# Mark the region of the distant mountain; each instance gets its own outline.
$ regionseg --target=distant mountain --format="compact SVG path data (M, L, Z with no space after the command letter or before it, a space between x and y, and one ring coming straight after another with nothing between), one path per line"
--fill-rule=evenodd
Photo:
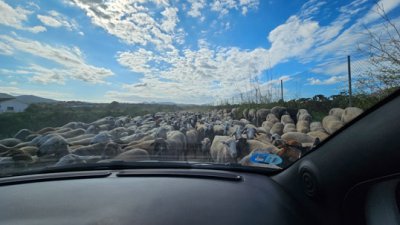
M149 102L145 101L145 102L140 103L143 104L149 104L153 105L151 104L164 105L176 105L176 103L172 102L159 102L153 101Z
M56 100L44 98L32 95L21 95L19 96L15 96L15 98L19 101L27 104L40 103L54 103L58 102Z
M2 93L0 93L0 99L12 99L15 97L13 96L8 94Z

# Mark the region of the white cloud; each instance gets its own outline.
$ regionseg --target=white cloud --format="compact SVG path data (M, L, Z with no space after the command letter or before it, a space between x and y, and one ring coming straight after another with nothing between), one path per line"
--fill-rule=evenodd
M329 85L339 83L347 80L347 77L345 76L331 76L330 78L323 80L318 79L313 77L307 79L307 80L309 83L307 84L314 85Z
M255 10L257 9L259 4L259 0L215 0L209 5L211 6L211 10L219 13L219 17L222 17L227 14L232 10L240 10L243 15L246 15L249 10Z
M359 44L366 42L368 37L365 29L364 24L368 23L373 24L368 26L371 31L375 33L379 33L383 26L379 16L376 12L376 5L372 6L370 10L366 10L366 0L357 0L341 7L338 16L329 25L321 26L318 21L313 19L313 15L317 14L324 3L313 0L310 0L303 6L301 11L296 15L291 16L285 23L277 27L269 33L268 39L271 43L271 47L269 51L271 59L271 65L273 66L291 59L295 59L301 63L316 62L317 66L311 70L312 72L327 75L332 77L323 81L313 78L309 80L313 85L322 84L332 84L340 81L343 74L347 74L346 56L355 53ZM385 6L385 11L389 12L400 5L400 1L386 0L382 0L381 4ZM400 23L400 18L397 18L392 21L396 24ZM352 20L357 20L350 26L347 24ZM363 15L364 11L368 11Z
M25 68L21 68L25 71L29 71L33 75L32 80L43 83L49 83L54 82L63 84L66 78L71 78L92 83L104 83L104 79L113 75L113 72L108 69L100 67L96 67L85 62L84 56L80 49L76 47L72 47L58 46L56 47L36 41L22 38L18 36L14 36L0 35L0 45L6 45L10 47L13 54L16 52L23 52L46 59L58 64L61 68L47 68L33 64Z
M124 97L124 101L129 96L137 98L150 98L157 99L162 98L188 102L199 101L199 99L210 101L210 98L217 98L228 97L240 91L245 92L246 88L250 88L251 78L258 77L267 69L267 50L260 48L252 50L242 50L238 48L221 48L214 50L206 41L201 39L198 44L199 50L184 49L181 54L177 50L156 55L149 51L142 49L135 52L121 52L117 54L117 59L120 64L138 73L142 73L145 76L137 83L122 86L124 92L109 92L115 97L117 96ZM134 96L123 93L135 93ZM241 86L237 86L240 82Z
M191 5L191 7L187 14L192 17L201 17L201 11L206 5L206 4L205 0L189 0L189 2Z
M173 7L170 7L168 1L155 0L144 3L143 1L127 0L118 0L107 3L96 1L73 0L74 4L85 11L87 16L91 18L92 23L102 28L111 34L117 37L128 44L146 46L152 45L160 49L170 49L174 48L173 44L178 36L183 36L177 29L177 23L180 21L177 15L178 9ZM152 2L163 9L160 14L163 18L157 18L152 13L147 6Z
M4 43L0 42L0 54L5 55L12 55L13 53L13 48L10 46Z
M309 18L313 16L319 11L322 6L326 4L326 2L324 1L314 0L310 0L304 4L303 5L300 10L300 17L305 18Z
M54 27L61 27L63 24L61 22L54 18L50 16L41 15L37 15L37 17L41 22L47 26Z
M78 23L73 19L69 19L65 16L56 11L52 10L48 12L48 15L37 15L37 17L44 25L55 28L65 27L66 29L70 31L74 30L78 30ZM79 34L84 32L79 31Z
M374 5L369 11L363 18L363 19L359 21L363 23L363 24L367 24L373 22L378 19L380 18L380 16L378 12L382 12L381 9L385 9L384 10L387 14L400 5L400 1L398 0L380 0L377 4L379 5Z
M30 14L32 14L32 11L19 7L13 8L2 0L0 0L0 24L7 26L12 27L16 29L29 31L35 33L46 31L46 28L42 26L27 27L22 24L27 21Z
M296 16L291 16L285 23L277 27L268 34L268 39L271 43L271 48L269 49L269 53L271 57L271 63L272 67L277 64L285 61L293 57L300 57L308 52L314 46L316 39L315 34L320 27L316 21L308 20L305 21Z
M130 69L134 72L147 74L151 72L152 70L151 66L147 64L154 59L154 57L153 53L142 48L135 52L119 52L117 55L117 61L122 65L129 68Z

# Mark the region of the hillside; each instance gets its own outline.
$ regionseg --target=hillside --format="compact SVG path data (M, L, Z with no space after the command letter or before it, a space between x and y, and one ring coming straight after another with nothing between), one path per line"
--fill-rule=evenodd
M18 96L15 96L15 97L18 101L23 102L27 104L40 103L56 103L57 101L52 99L44 98L32 95L22 95Z

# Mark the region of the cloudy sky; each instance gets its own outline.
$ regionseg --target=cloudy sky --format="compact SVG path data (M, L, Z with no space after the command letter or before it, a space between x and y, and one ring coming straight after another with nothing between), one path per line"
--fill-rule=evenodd
M276 87L283 80L286 99L297 97L308 97L318 94L332 95L338 93L346 83L346 55L354 55L357 65L366 65L365 58L357 55L357 46L365 42L365 27L378 32L382 22L376 11L375 1L361 0L347 1L289 0L78 0L41 1L36 0L0 0L0 92L15 94L32 94L60 100L78 100L98 102L109 102L114 100L122 102L169 101L180 103L209 103L239 95L253 89L256 84L265 92ZM381 4L396 24L400 21L400 0L382 0Z

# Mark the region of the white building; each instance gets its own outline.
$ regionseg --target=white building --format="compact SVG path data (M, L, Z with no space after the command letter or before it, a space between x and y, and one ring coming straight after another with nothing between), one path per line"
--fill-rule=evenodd
M23 103L19 101L13 97L6 97L0 96L0 113L7 112L23 112L28 106L28 104L24 103Z

